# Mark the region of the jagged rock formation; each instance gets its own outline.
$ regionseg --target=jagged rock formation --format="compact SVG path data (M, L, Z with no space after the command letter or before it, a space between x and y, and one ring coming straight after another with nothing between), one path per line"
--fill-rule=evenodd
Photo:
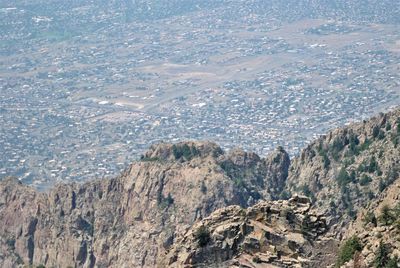
M397 231L394 218L391 224L369 226L367 237L360 224L364 207L376 214L386 199L392 206L399 197L398 181L400 164L400 109L386 114L382 114L370 120L333 131L312 143L291 162L287 153L281 147L264 159L255 154L236 149L226 153L211 142L189 142L155 145L119 177L80 184L57 185L47 192L39 192L32 188L21 184L17 179L7 179L0 182L0 267L8 267L29 264L51 267L177 267L225 266L262 267L327 267L335 263L339 240L350 237L349 224L356 218L352 231L362 240L363 248L350 265L370 266L372 257L376 255L376 232L380 232L381 238L391 244L391 259L400 247L393 240ZM204 225L210 233L205 244L198 245L198 229ZM280 198L286 199L298 192L312 199L312 205L298 197L283 201L272 201ZM400 213L391 208L390 212L400 218ZM361 263L358 256L364 256L366 261Z
M399 177L400 167L400 109L386 114L381 114L369 120L340 129L334 130L315 141L302 151L300 156L294 160L289 170L286 189L289 192L296 192L304 194L313 199L320 212L325 214L331 224L338 223L337 228L339 229L343 227L356 216L358 210L364 207L373 199L378 197L383 190L394 182Z
M296 196L287 201L263 201L254 206L244 209L238 206L232 206L218 210L192 227L174 246L162 266L177 267L294 267L315 266L321 263L321 258L315 258L309 257L316 254L315 248L323 248L336 242L332 239L330 243L317 239L328 230L324 215L317 215L310 211L311 204L308 198ZM330 261L325 255L324 261Z
M0 264L4 267L13 267L16 263L39 264L60 267L110 267L155 266L173 242L177 234L183 233L196 221L208 215L216 209L231 205L240 205L244 207L262 198L266 198L275 191L275 170L283 174L288 167L288 158L286 152L279 150L273 163L244 152L233 152L226 155L217 145L207 142L190 142L173 145L167 144L154 145L143 157L141 161L133 164L120 177L107 180L89 182L84 184L58 185L48 193L40 193L11 179L0 182L0 236L5 240L3 244L14 258L0 258ZM240 183L232 177L231 170L241 170ZM257 185L252 187L253 174L257 174ZM229 162L229 167L223 164Z

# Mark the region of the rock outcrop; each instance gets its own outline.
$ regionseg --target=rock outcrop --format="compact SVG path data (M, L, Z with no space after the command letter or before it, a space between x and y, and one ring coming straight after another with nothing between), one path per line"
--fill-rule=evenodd
M232 205L246 207L260 199L268 198L274 187L270 187L274 182L273 169L280 165L287 170L288 164L278 162L287 158L282 157L270 164L269 159L261 159L244 152L240 155L236 153L225 154L217 145L207 142L189 142L172 145L168 144L153 145L138 163L133 163L120 177L81 184L58 185L47 193L41 193L12 179L0 182L0 217L1 221L0 234L6 244L13 244L8 248L9 254L0 259L1 267L12 267L18 263L33 264L41 264L58 267L150 267L155 266L174 242L177 235L186 231L195 222L207 216L217 209ZM240 171L242 183L238 183L230 173L231 169ZM258 174L258 187L252 187L253 174ZM230 160L229 169L222 164ZM282 151L278 154L288 155Z
M321 259L315 258L315 247L325 248L329 243L337 243L334 239L328 242L319 239L327 230L327 224L324 216L315 214L310 210L311 204L308 198L296 196L290 200L280 201L263 201L251 207L244 209L238 206L232 206L217 210L209 216L196 224L174 245L162 266L177 267L294 267L317 266Z

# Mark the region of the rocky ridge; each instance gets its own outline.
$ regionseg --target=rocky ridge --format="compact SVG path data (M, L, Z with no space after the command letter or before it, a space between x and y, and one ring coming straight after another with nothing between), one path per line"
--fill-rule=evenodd
M60 184L46 192L39 192L32 188L21 184L17 179L7 179L0 182L0 266L7 267L42 264L48 267L276 267L331 267L341 255L338 244L355 236L362 242L339 265L370 267L382 247L376 247L377 236L362 234L365 227L373 234L379 232L381 243L392 245L386 259L393 260L398 249L396 222L400 214L393 205L399 194L398 182L400 161L400 109L363 122L332 131L313 142L291 161L287 153L280 147L266 158L238 149L226 152L212 142L188 142L154 145L142 156L141 160L132 164L119 177L80 184ZM367 212L377 215L382 208L383 200L390 204L391 223L382 225L379 221L367 227L361 224ZM364 256L367 260L361 264L359 256Z
M40 193L14 179L3 180L0 184L0 235L4 241L1 248L6 248L7 255L0 255L0 264L4 267L13 267L19 263L63 267L153 267L162 259L166 251L174 242L176 236L186 231L194 223L217 209L232 205L240 205L245 207L261 199L269 198L271 191L270 182L275 180L276 176L273 170L287 170L288 162L269 161L241 151L225 154L217 145L207 142L189 142L172 145L168 144L155 145L143 156L141 161L133 163L120 177L81 184L57 185L47 193ZM287 152L280 150L275 153L276 158L288 160ZM235 172L239 169L242 175L235 180L230 172ZM252 180L257 180L257 184L252 184ZM274 177L269 177L272 172Z
M300 193L309 196L314 202L315 207L318 207L319 211L327 216L330 225L336 224L337 234L342 234L340 228L344 227L356 217L358 210L365 207L372 200L379 197L383 191L399 178L400 170L400 109L386 114L381 114L368 120L339 129L334 130L314 141L302 151L300 156L294 159L290 167L286 187L286 193Z

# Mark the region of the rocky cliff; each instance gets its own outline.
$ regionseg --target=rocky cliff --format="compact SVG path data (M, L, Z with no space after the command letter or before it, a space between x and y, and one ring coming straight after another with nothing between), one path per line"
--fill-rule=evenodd
M359 267L372 265L378 253L384 251L387 261L396 261L395 256L399 247L396 243L398 209L395 205L399 192L398 182L400 162L400 109L386 114L381 114L369 120L332 131L313 142L291 161L287 153L280 147L265 158L239 149L225 152L215 144L208 142L188 142L154 145L137 161L118 177L79 184L60 184L45 192L39 192L15 179L6 179L0 182L0 264L3 268L27 265L53 267L325 267L336 264ZM387 221L382 225L381 209L389 213ZM391 245L390 250L382 247L381 243ZM363 225L366 217L370 225ZM383 209L385 202L391 207ZM382 242L376 246L380 235ZM359 261L362 255L365 261Z
M118 178L95 181L83 184L58 185L46 193L40 193L14 179L8 179L0 182L0 235L2 239L0 263L3 267L12 267L19 263L63 267L150 267L155 266L174 242L177 235L186 232L194 222L207 216L216 209L232 205L247 206L275 195L284 184L289 163L288 154L281 149L274 153L272 158L262 159L256 155L238 150L225 154L217 145L207 142L189 142L172 145L168 144L153 145L139 162L133 164Z

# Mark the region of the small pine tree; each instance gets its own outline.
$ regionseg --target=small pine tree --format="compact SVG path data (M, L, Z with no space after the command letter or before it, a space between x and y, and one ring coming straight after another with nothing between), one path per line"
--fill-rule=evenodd
M379 134L380 130L379 126L375 126L374 125L372 134L374 138L377 138Z
M329 157L325 154L323 156L323 164L325 170L326 168L326 171L329 167L331 162L330 161Z
M336 263L336 267L340 267L347 262L351 260L356 252L362 250L362 245L359 238L355 236L354 236L345 241L345 242L340 249L338 259Z
M211 239L210 233L207 227L203 225L197 229L197 230L194 235L197 242L200 247L204 247L208 244Z

